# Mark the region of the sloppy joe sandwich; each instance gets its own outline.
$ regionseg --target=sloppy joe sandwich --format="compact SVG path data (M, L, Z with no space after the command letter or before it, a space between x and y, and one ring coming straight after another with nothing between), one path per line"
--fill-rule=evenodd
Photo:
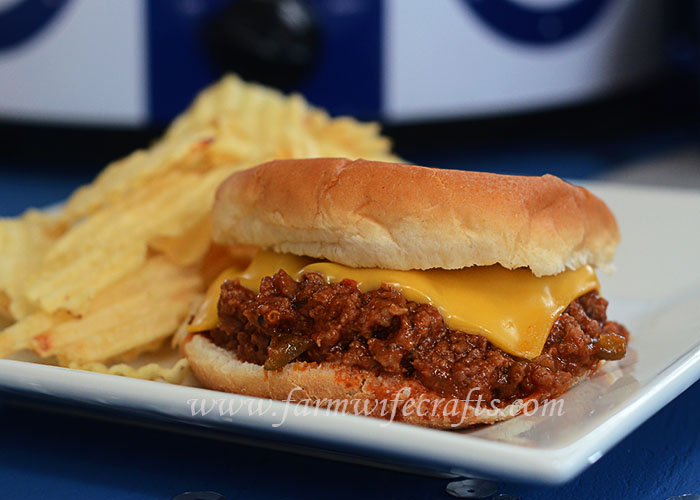
M226 269L212 285L191 323L184 350L196 377L208 388L289 401L312 401L328 407L331 401L363 402L344 406L349 411L439 428L460 428L481 423L491 423L517 415L531 402L539 403L561 395L608 360L624 357L628 335L624 326L606 319L607 300L601 297L595 268L609 268L620 237L615 218L604 203L589 192L550 175L531 177L436 169L402 164L331 158L274 161L232 175L219 187L213 212L213 240L226 245L256 245L260 250L246 269Z

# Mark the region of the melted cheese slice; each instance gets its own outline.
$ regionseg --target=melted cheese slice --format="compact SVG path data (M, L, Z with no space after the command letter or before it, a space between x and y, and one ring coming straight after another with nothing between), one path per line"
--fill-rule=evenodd
M320 262L310 258L270 252L260 252L245 270L227 269L211 284L197 313L188 328L191 333L215 328L218 322L217 305L221 284L226 280L239 279L242 286L258 293L261 279L283 269L295 279L299 279L304 273L315 272L321 273L329 283L349 279L356 281L363 292L378 289L383 282L396 288L410 301L431 304L439 310L449 328L483 336L496 346L513 355L530 359L540 354L555 320L573 300L590 291L599 288L597 277L590 266L552 276L536 277L527 269L508 270L498 265L466 268L459 270L444 270L440 269L399 271L384 269L360 269L329 262Z

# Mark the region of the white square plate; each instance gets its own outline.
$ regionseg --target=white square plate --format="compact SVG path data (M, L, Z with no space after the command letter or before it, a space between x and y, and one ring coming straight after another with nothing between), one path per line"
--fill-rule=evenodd
M532 481L555 484L570 480L700 377L700 218L700 192L641 188L595 183L587 186L607 202L618 217L623 238L616 260L618 272L612 276L601 276L602 295L610 300L609 318L625 323L632 333L628 356L620 362L608 362L600 372L562 397L563 415L539 412L491 426L465 431L440 431L323 411L301 415L296 406L237 395L223 394L191 386L178 386L90 373L13 360L0 360L0 391L27 396L52 404L59 402L137 418L150 423L212 433L219 437L287 448L344 459L407 469ZM240 409L237 413L223 416L217 411L192 416L192 400L219 400ZM251 415L248 405L265 413ZM286 412L284 424L278 424Z

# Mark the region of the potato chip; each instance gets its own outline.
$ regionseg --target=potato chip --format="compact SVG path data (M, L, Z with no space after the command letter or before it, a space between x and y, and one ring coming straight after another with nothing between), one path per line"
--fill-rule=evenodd
M61 321L56 315L52 315L42 312L36 312L13 324L3 330L0 334L0 358L16 352L30 347L32 340L35 336L39 335L53 327Z
M147 303L141 308L131 307L127 310L129 314L114 315L125 310L113 309L91 317L93 321L77 322L64 328L60 325L55 331L55 337L59 338L70 329L77 333L83 333L82 338L69 344L57 347L54 351L62 365L74 361L81 363L96 361L107 361L119 358L122 353L159 338L164 338L172 335L186 314L191 302L197 294L180 292L179 296L169 298L172 302ZM125 305L135 306L132 300ZM100 328L94 328L100 323Z
M83 316L60 324L35 337L32 342L33 349L42 357L57 355L68 362L105 361L165 337L173 333L187 313L191 303L201 291L203 284L195 268L180 268L163 257L153 257L142 267L96 296Z
M216 187L229 173L228 168L220 168L202 176L198 174L174 172L129 195L122 202L100 212L74 226L56 242L46 255L37 272L29 279L26 289L27 296L40 304L48 313L63 307L77 314L84 313L90 300L101 290L142 265L147 255L147 243L155 237L181 234L210 212Z
M153 341L148 343L142 344L121 353L109 359L110 362L131 362L136 360L140 356L145 354L160 351L164 344L165 338L158 338Z
M191 228L182 234L175 236L157 236L148 243L151 249L164 255L172 262L181 266L188 266L193 265L202 259L209 249L211 238L211 215L206 215L203 219L199 221Z
M213 130L202 130L193 133L176 141L159 141L147 151L138 151L108 166L91 184L81 187L71 196L61 213L62 219L68 222L75 222L86 216L120 201L122 197L153 179L187 162L187 157L193 153L193 145L203 143L211 140Z
M187 360L183 358L178 360L172 367L168 368L162 366L156 363L152 363L136 368L124 363L108 366L103 363L94 362L82 364L74 362L68 364L68 368L114 375L123 376L147 380L162 380L174 384L181 384L185 379L189 372L189 365Z
M11 300L9 296L6 292L0 290L0 320L6 320L11 323L12 323L14 319L10 311Z
M25 295L24 291L27 278L39 265L44 255L62 231L64 226L52 215L30 210L21 217L14 219L0 219L0 276L0 290L4 296L2 308L3 312L16 320L24 318L37 308Z

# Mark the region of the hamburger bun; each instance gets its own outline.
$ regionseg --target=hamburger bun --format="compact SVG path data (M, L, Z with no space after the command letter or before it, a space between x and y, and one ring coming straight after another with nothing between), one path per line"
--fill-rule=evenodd
M528 177L438 169L400 164L336 158L273 161L232 175L218 190L213 213L215 241L229 245L244 243L271 250L326 259L349 266L402 270L439 268L450 269L498 264L508 269L529 267L536 276L551 275L588 264L606 270L610 265L620 237L616 221L606 204L583 188L571 185L554 176Z
M352 414L355 407L360 409L360 415L434 428L457 430L481 424L491 424L512 418L528 408L528 401L539 399L535 395L523 400L519 400L503 408L493 409L484 403L478 409L473 405L465 407L465 402L442 397L415 381L396 376L378 376L363 370L330 363L320 363L294 362L279 370L265 371L261 365L239 361L234 353L217 346L201 335L193 335L183 348L192 370L198 380L209 389L277 400L302 403L312 408L316 406L338 411L344 407L346 413ZM587 374L572 381L567 390L586 378ZM420 400L428 400L419 406Z

